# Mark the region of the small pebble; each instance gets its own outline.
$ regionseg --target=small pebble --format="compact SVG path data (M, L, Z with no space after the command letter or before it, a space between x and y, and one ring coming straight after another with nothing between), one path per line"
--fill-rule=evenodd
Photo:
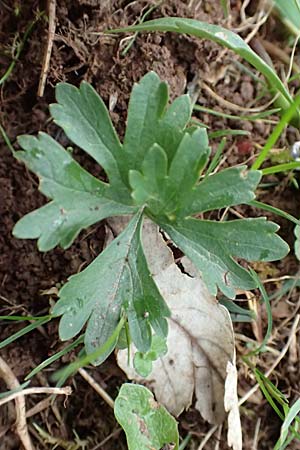
M300 161L300 141L296 141L292 146L290 152L293 159L297 161Z

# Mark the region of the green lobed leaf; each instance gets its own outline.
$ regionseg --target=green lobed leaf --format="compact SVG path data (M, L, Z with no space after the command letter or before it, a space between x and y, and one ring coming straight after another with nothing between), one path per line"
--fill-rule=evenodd
M178 210L183 209L190 200L192 189L198 180L201 172L207 162L210 150L208 144L207 134L205 129L201 128L197 128L185 133L184 133L181 141L171 162L168 171L168 162L167 155L164 149L157 144L154 144L147 153L142 164L141 172L132 169L129 174L129 181L133 190L132 195L137 205L147 205L153 215L157 216L161 215L165 215L170 218L174 218Z
M182 216L192 215L197 213L214 210L249 202L255 198L254 192L261 178L261 171L247 171L247 166L240 166L226 169L220 172L205 178L191 193L189 198L187 197L186 203L181 212Z
M59 293L60 298L53 310L54 315L62 315L59 327L59 335L62 340L67 340L72 338L80 332L84 325L88 322L85 334L85 347L88 354L105 343L112 334L118 323L122 309L126 312L132 339L137 348L144 353L151 347L151 326L158 335L167 336L167 322L165 317L169 315L169 311L156 286L150 274L143 251L140 237L142 220L142 210L132 218L124 231L82 272L69 278L69 280ZM97 364L101 363L113 349L116 343L114 344L110 351L97 360Z
M129 450L160 450L164 448L170 448L178 450L179 438L177 424L176 420L168 413L166 409L155 401L152 393L144 386L131 384L123 384L116 399L114 409L115 417L126 433L127 442Z
M17 158L22 161L34 172L38 175L40 182L39 188L42 193L54 200L44 206L24 216L15 226L13 232L14 236L21 238L38 239L38 246L40 251L47 251L59 244L64 248L69 247L81 230L109 216L129 214L134 212L135 208L112 200L110 193L110 186L97 179L83 169L61 145L45 133L39 133L38 138L27 135L19 137L19 143L23 150L16 153Z
M180 143L170 166L169 177L173 185L176 189L176 195L174 201L176 207L176 211L183 209L186 203L190 202L191 192L192 190L199 179L200 175L208 160L210 152L206 128L196 128L190 133L186 133Z
M142 165L142 173L133 169L129 173L129 181L132 188L132 196L137 205L141 206L146 204L154 214L158 214L165 209L165 202L172 190L167 177L167 164L168 166L167 156L165 152L158 144L154 144L147 153Z
M240 265L232 257L242 258L248 261L271 261L283 258L289 251L288 245L275 233L279 227L272 222L267 222L265 218L235 220L226 222L216 222L187 218L171 223L160 221L158 223L167 233L173 241L191 260L198 269L211 294L216 295L218 287L228 298L235 298L235 288L248 290L257 287L253 277Z
M154 335L152 339L151 348L146 353L136 352L134 356L134 365L136 372L140 375L145 378L151 373L152 369L152 363L160 357L165 355L168 350L166 339L160 336Z
M191 103L188 95L179 96L167 109L168 95L168 87L166 83L161 81L156 72L148 72L133 88L130 99L128 111L127 126L124 141L124 149L128 166L128 170L140 170L143 161L148 151L155 143L163 147L170 163L182 138L183 131L190 119L191 115Z
M118 190L119 197L122 193L124 200L130 196L123 181L125 177L126 165L124 161L124 152L121 144L113 126L106 107L102 99L91 85L83 81L79 89L74 86L67 83L60 83L56 85L56 99L58 103L50 105L50 112L55 121L64 131L69 138L78 146L84 150L96 160L104 169L114 189Z

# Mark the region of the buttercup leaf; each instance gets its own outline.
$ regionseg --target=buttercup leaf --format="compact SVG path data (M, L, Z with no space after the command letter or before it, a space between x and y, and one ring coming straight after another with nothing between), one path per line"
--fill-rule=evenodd
M155 216L165 215L172 220L176 217L177 211L183 209L190 200L192 190L200 177L200 173L207 161L210 150L208 146L207 134L205 129L198 128L189 133L184 133L168 170L168 159L165 150L157 144L153 144L146 155L142 164L141 172L132 169L129 173L129 181L132 188L132 196L138 206L146 205Z
M140 229L142 221L142 211L135 215L121 234L82 272L71 277L58 294L60 298L53 310L54 315L62 315L59 327L59 332L61 340L67 340L77 335L88 321L85 336L85 346L87 353L91 353L106 342L116 327L123 309L127 314L131 336L137 348L143 352L149 350L151 343L151 325L157 334L163 336L167 336L167 323L165 317L170 313L149 272L140 239ZM106 353L96 364L100 364L107 356Z
M176 420L169 414L163 406L158 404L154 399L153 395L148 389L143 386L130 384L123 384L115 402L114 412L117 420L125 431L129 450L160 450L164 448L168 448L178 450L179 438Z
M238 263L234 261L233 257L242 258L248 261L271 261L282 258L289 252L289 246L275 233L278 229L277 225L271 222L267 222L265 218L236 220L225 222L210 221L188 218L171 223L159 221L159 225L164 229L173 241L191 260L200 272L203 279L212 295L216 295L218 287L228 298L235 298L235 288L246 289L252 289L256 287L256 283L246 269L242 268Z
M124 148L128 165L128 170L140 170L143 161L148 151L155 143L162 147L165 151L169 161L171 161L182 138L183 131L190 119L192 110L189 96L184 95L176 99L171 106L167 109L168 95L168 87L166 83L161 81L155 72L150 72L144 76L140 82L134 85L130 99L128 112L127 125L124 141Z
M199 183L186 199L186 203L182 207L181 215L185 216L194 214L232 206L243 203L247 203L255 198L254 192L261 178L261 171L247 171L245 166L240 166L226 169L213 175L207 177Z
M24 136L19 137L19 143L23 150L17 153L18 158L27 164L30 169L37 174L40 180L40 191L54 201L28 214L17 223L13 231L14 235L20 238L39 238L38 244L41 251L47 251L59 244L64 248L69 247L81 230L109 216L134 212L135 208L115 201L111 198L109 186L94 177L82 168L61 145L45 133L40 133L38 137Z
M50 106L51 114L57 124L63 129L66 134L73 142L84 150L95 159L99 165L101 165L106 172L110 181L114 188L118 189L119 198L122 192L124 198L128 197L129 194L122 180L126 175L126 168L124 160L124 152L121 144L112 124L106 107L101 98L90 84L82 82L79 89L67 83L59 83L56 87L56 97L57 103Z

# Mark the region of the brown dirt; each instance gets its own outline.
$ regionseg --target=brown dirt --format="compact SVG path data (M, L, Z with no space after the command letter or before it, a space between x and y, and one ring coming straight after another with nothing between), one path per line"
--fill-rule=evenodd
M254 104L257 93L251 78L232 64L233 55L210 42L172 34L158 34L139 35L126 55L122 57L122 51L127 42L122 40L123 36L103 35L107 28L119 27L136 22L153 1L91 0L61 0L57 6L57 28L45 94L42 100L36 97L47 34L47 22L44 16L37 22L12 73L0 90L0 121L14 145L17 136L24 133L34 134L40 130L47 131L64 145L70 144L61 131L49 121L48 104L54 101L54 85L61 80L78 85L83 79L91 82L106 102L117 99L111 116L118 131L123 135L128 100L132 84L150 69L154 70L169 83L172 97L182 94L195 77L207 81L219 95L240 106ZM47 253L38 253L35 242L14 239L11 234L14 225L20 217L43 204L46 200L37 190L37 180L24 166L16 161L0 137L0 287L1 315L40 315L48 313L49 297L41 292L61 285L68 276L81 270L102 250L105 231L101 223L81 233L68 251L56 249ZM98 448L105 450L126 448L125 439L114 419L113 412L77 374L71 381L75 392L64 407L62 399L58 399L55 406L28 420L30 424L36 422L51 435L74 441L73 429L81 439L87 439L90 450L107 438ZM33 332L0 351L2 355L20 380L39 363L62 348L57 336L57 324L52 322L41 329ZM34 0L30 2L14 2L21 6L18 16L8 1L0 1L0 73L4 73L10 62L12 49L18 36L22 36L38 10L44 11L46 2ZM228 139L225 164L230 165L249 159L255 151L254 144L262 144L270 132L270 125L245 122L238 123L203 114L198 117L213 130L232 127L247 129L251 134L249 138ZM246 450L251 450L257 417L261 418L259 450L270 450L277 439L280 423L262 396L256 396L257 404L249 402L242 411ZM220 24L225 23L219 2L211 0L200 2L194 1L168 0L151 13L151 18L170 15L189 17ZM261 194L261 198L295 215L299 214L299 194L282 176L276 189ZM93 376L114 399L124 378L111 357L107 362L92 372ZM193 437L187 449L196 449L210 427L202 421L197 412L192 409L180 418L180 429L182 438L190 431ZM10 450L21 448L13 429L14 409L10 403L0 414L1 449ZM299 380L289 375L283 361L276 374L280 388L293 399L300 391ZM297 269L294 257L290 257L276 265L277 276L296 273ZM95 175L101 176L101 169L79 150L75 149L75 157ZM224 107L203 90L198 100L202 105L224 111ZM248 390L253 382L241 362L240 377L241 394ZM282 227L281 232L289 243L293 244L293 227L284 220L275 218ZM1 340L17 331L22 325L1 322ZM240 1L232 1L231 27L238 23ZM49 383L51 373L58 365L45 372L33 382L42 386ZM276 333L279 351L287 337L288 328L283 328ZM251 326L241 325L238 331L253 338ZM39 442L35 432L33 440L37 449L52 448ZM38 402L39 398L31 397L26 400L28 409ZM223 432L220 443L220 450L228 449ZM240 213L256 215L257 211L241 209ZM292 296L288 308L292 309L298 297ZM271 356L266 356L265 367L271 366ZM215 437L205 448L215 448ZM245 346L239 345L239 352L246 353ZM275 318L275 329L279 328L281 322ZM1 381L0 390L6 390L5 385ZM263 327L266 318L262 311ZM279 288L275 283L272 289Z

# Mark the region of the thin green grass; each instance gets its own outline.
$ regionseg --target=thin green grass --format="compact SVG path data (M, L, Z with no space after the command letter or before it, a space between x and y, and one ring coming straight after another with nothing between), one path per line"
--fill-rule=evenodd
M257 120L264 121L265 123L269 123L273 124L278 122L275 122L277 121L265 119L268 117L275 114L279 113L281 110L280 108L275 108L255 114L247 115L240 115L242 116L234 115L230 114L204 107L200 105L197 104L192 108L196 111L207 113L215 116L220 117L227 119L237 120L242 121L259 121Z
M25 380L29 380L30 379L38 373L63 356L68 353L79 345L84 342L84 337L85 336L81 335L75 341L68 345L63 349L45 360L40 364L33 369L25 378Z
M256 282L262 296L262 298L266 308L267 318L267 329L264 337L262 342L261 342L257 348L250 352L244 357L246 360L250 357L256 355L257 355L262 352L264 352L272 333L273 319L272 314L272 310L270 302L270 299L263 285L258 276L254 270L250 268L250 272L255 281Z
M295 98L295 99L288 109L285 112L269 137L266 142L259 155L253 164L251 169L255 170L259 169L264 162L267 158L270 151L276 143L285 128L289 123L291 119L295 113L298 109L300 104L300 95Z
M220 138L228 136L249 136L250 134L248 131L244 130L237 130L229 129L225 129L223 130L219 130L212 132L208 133L208 138L211 139Z
M270 212L274 214L282 217L290 221L296 225L300 225L300 220L293 216L280 209L259 201L254 200L248 203L248 204L257 208L261 210L264 210Z
M297 161L293 162L285 163L262 169L263 176L264 175L274 174L277 173L284 172L296 169L300 169L300 162L295 162Z
M299 36L300 34L300 0L273 0L273 2L281 20L294 35Z
M233 51L243 58L265 76L268 83L270 93L278 96L276 100L277 105L285 112L293 102L293 100L288 90L272 68L250 48L250 47L240 36L229 30L219 26L191 19L186 19L174 17L168 17L147 21L141 24L120 29L109 30L109 33L132 32L144 31L149 32L153 31L168 32L175 32L181 34L186 34L200 38L209 39ZM290 122L297 126L299 125L300 117L299 109L295 108L294 112L289 118Z
M80 368L88 365L99 358L100 356L104 354L112 348L114 344L117 340L126 320L123 315L114 331L104 344L93 352L89 354L85 354L72 363L65 367L59 370L52 376L52 381L57 382L57 386L61 386L66 382L67 378L77 372Z
M5 129L2 126L0 122L0 132L2 136L4 141L9 149L16 158L16 153L12 144L7 134L6 133Z
M260 388L268 402L279 417L283 421L280 436L273 450L283 450L295 439L300 440L300 435L299 431L300 419L299 415L300 409L300 399L297 400L291 408L285 396L259 369L255 368L254 371L255 376Z
M36 318L35 319L34 323L31 324L23 328L17 332L0 342L0 349L1 349L15 341L21 337L32 331L38 327L43 325L52 320L53 316L45 316L41 318L40 317Z
M44 14L44 12L42 12L37 14L35 18L30 22L24 34L23 38L19 43L17 46L15 54L13 57L13 59L9 65L7 69L0 79L0 86L8 79L14 69L15 66L20 57L26 43L33 29L36 24Z
M224 149L226 142L226 138L224 137L219 144L217 148L216 152L211 161L205 173L205 178L209 176L215 169L219 163L221 158L222 153Z
M25 388L30 384L30 381L27 381L21 384L17 387L11 390L3 392L0 393L0 399L2 399L11 395L17 392L19 392L23 390Z

